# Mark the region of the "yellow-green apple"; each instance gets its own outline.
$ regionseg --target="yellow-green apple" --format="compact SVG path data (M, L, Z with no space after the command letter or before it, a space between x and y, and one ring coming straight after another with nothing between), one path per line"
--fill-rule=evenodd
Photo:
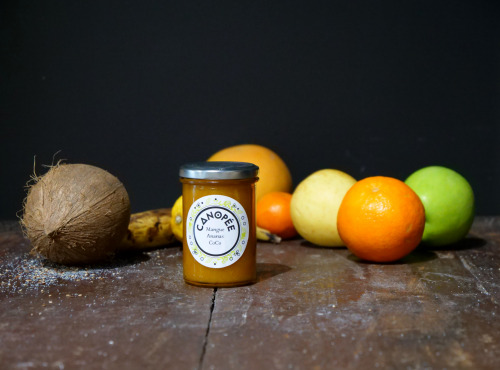
M353 177L344 172L334 169L322 169L311 174L299 183L292 195L290 210L293 223L298 233L306 240L319 246L343 246L344 244L338 233L337 226L337 216L340 205L346 193L356 181Z
M467 235L474 219L475 205L473 189L467 180L461 175L452 169L440 166L429 166L418 170L411 174L405 181L420 197L425 209L425 213L426 221L422 241L426 244L434 246L439 246L451 244L459 241Z

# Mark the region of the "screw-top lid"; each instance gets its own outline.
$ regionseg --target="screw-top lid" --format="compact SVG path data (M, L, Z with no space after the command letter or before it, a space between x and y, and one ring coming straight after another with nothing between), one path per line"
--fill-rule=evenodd
M232 162L228 161L220 162L215 161L213 162L198 162L181 165L179 173L180 177L195 179L218 180L243 179L252 178L257 176L259 167L254 164L245 162Z

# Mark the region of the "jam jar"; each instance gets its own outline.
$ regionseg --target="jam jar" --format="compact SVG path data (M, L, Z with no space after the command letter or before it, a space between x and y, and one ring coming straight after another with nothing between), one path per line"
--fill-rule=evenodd
M179 174L182 185L183 205L183 274L185 282L193 285L213 287L229 287L250 284L256 281L256 235L255 212L255 189L259 169L255 164L243 162L195 162L181 166Z

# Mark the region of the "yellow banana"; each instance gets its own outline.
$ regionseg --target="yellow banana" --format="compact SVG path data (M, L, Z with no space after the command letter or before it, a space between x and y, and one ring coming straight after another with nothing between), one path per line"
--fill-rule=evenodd
M131 216L127 234L123 241L120 249L125 250L137 250L151 248L170 244L182 239L182 225L179 225L179 217L182 223L182 216L177 215L176 220L173 217L171 208L161 208L132 214ZM281 243L281 237L257 226L256 229L256 236L258 240L268 242L277 243Z
M166 245L175 242L176 240L171 227L171 219L172 217L170 208L163 208L161 209L151 210L133 214L131 215L127 234L122 243L121 249L130 250L144 249Z
M282 238L278 235L274 234L267 230L259 227L258 225L256 233L257 239L263 241L268 241L277 244L281 242Z

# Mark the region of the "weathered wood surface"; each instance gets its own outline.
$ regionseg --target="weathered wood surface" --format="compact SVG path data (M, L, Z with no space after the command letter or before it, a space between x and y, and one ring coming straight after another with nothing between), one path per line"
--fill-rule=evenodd
M17 369L44 368L93 368L116 369L159 368L192 369L366 369L373 368L396 369L500 369L500 217L477 217L469 237L461 243L442 250L419 249L397 264L374 264L360 262L344 248L317 248L299 239L276 245L260 243L258 247L259 282L251 286L219 289L197 288L182 283L181 250L178 245L137 255L121 256L114 264L85 269L64 269L45 264L28 255L29 245L12 223L0 226L0 367Z
M29 245L17 232L3 232L0 236L0 368L25 369L53 368L58 369L135 369L198 368L201 359L213 295L212 290L200 289L186 285L182 281L181 256L179 246L121 258L112 264L95 268L81 269L56 268L45 265L28 255Z

